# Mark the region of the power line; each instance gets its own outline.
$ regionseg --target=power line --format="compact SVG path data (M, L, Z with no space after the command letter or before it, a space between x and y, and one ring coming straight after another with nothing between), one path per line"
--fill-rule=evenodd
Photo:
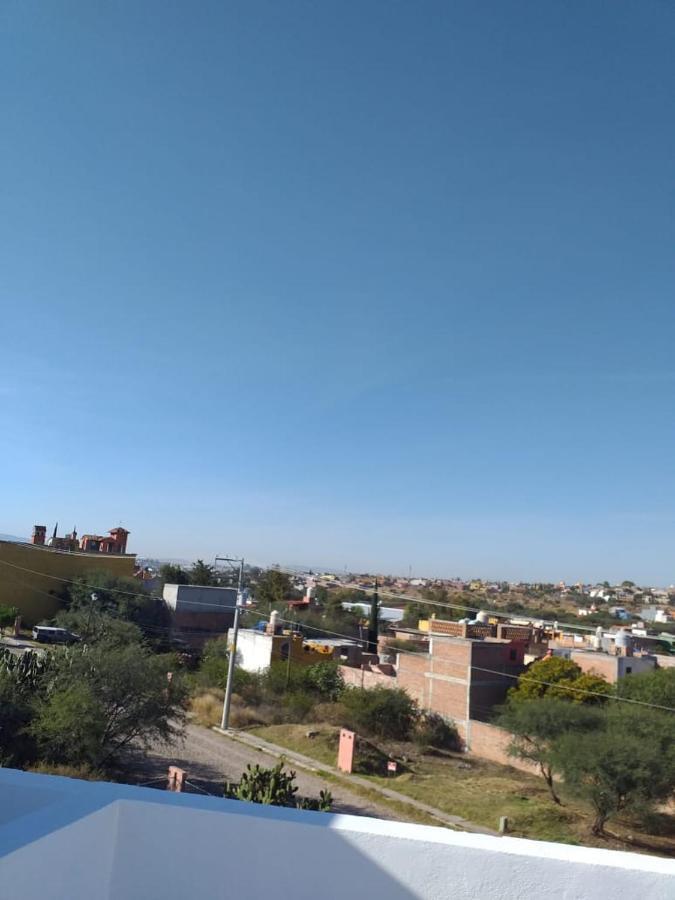
M568 687L564 684L536 679L525 672L519 675L472 665L466 668L512 679L517 681L523 678L530 682L544 686L558 688L563 687L567 690L573 690L577 693L625 702L669 712L675 712L675 708L624 697L613 695L587 689ZM359 639L315 626L305 625L303 622L303 627L344 638L351 642L358 641ZM397 649L395 652L419 658L422 654L417 652ZM278 621L290 624L300 624L291 620L278 617ZM436 635L436 637L452 639L452 636Z
M666 711L675 713L675 708L660 705L614 695L609 695L586 689L567 687L566 689L581 693ZM299 625L308 629L346 639L352 642L360 639L343 633L334 632L318 626L313 626L293 620L278 617L278 621L293 625ZM471 665L470 669L519 680L521 676ZM95 590L104 590L136 597L142 595L142 591L135 593L112 588L99 587L85 584L81 586ZM205 604L198 601L182 601L189 605L225 610L230 609L217 604ZM404 599L424 605L428 602L418 598L407 597L380 590L383 595ZM531 682L550 687L560 687L559 683L537 680L523 672L524 677ZM2 564L36 575L40 576L45 574L10 563L4 560L0 560ZM461 609L468 611L476 611L464 607L433 601L429 605ZM56 576L45 575L62 582L74 584L82 584L71 579L67 579ZM512 614L497 612L485 611L489 614L502 617L510 618ZM413 651L397 650L397 652L413 656L421 655ZM332 582L331 585L356 589L342 582ZM595 630L582 626L571 626L590 631ZM151 594L146 596L156 599L163 599ZM368 588L355 588L365 593ZM163 626L154 626L158 628Z

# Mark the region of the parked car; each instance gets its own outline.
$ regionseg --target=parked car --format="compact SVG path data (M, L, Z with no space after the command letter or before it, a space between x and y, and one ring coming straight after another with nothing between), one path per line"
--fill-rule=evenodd
M66 644L71 644L80 641L80 636L64 628L38 625L34 627L32 631L33 640L43 643Z

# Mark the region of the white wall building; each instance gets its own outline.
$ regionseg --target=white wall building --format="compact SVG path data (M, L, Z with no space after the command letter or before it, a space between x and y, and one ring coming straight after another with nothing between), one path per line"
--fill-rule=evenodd
M602 900L615 896L670 900L675 894L675 861L643 855L503 837L455 832L447 829L341 815L297 811L107 783L95 783L0 769L0 894L3 900L206 900L288 898L295 900L344 900L345 896L386 900L519 900L544 894L553 900Z
M270 666L272 658L273 644L273 636L257 630L249 629L240 629L238 634L236 663L244 670L253 673L262 672Z

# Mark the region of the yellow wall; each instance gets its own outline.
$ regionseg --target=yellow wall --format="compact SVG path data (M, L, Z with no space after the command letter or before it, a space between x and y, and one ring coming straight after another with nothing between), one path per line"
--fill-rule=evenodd
M60 579L71 579L97 571L105 571L120 577L133 576L135 555L93 554L60 552L41 547L4 541L0 541L0 605L17 606L25 624L30 625L53 616L60 607L60 600L53 594L60 594L65 585Z
M302 635L296 633L292 638L289 634L277 635L274 636L271 662L277 662L282 660L281 650L281 646L291 639L291 663L296 663L310 665L319 662L323 662L332 659L332 649L328 653L311 646L310 643L305 643Z

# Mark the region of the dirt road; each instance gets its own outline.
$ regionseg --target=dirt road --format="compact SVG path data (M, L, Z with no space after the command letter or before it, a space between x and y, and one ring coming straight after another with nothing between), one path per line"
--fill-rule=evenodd
M131 754L126 769L127 775L124 780L130 783L141 784L160 778L152 786L163 787L161 779L165 778L168 766L172 764L187 770L189 782L207 793L222 796L224 781L237 781L248 764L275 765L278 760L272 755L245 745L195 724L188 724L183 741L171 746L161 746L151 749L146 755L137 750ZM334 799L333 811L389 819L401 819L388 808L364 799L340 785L325 780L298 768L296 778L299 794L305 796L318 796L320 790L326 789L330 791Z

